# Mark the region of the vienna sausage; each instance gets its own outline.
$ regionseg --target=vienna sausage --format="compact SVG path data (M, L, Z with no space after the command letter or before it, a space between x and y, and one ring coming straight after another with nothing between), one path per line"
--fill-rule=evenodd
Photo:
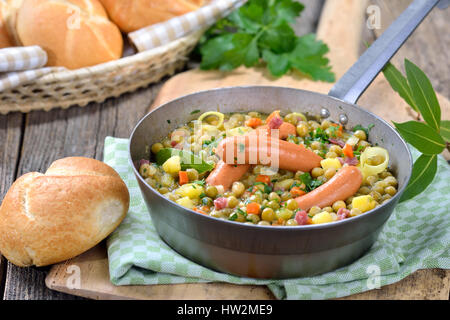
M206 180L207 184L214 186L222 185L226 191L229 189L235 181L239 181L244 174L250 169L250 165L239 165L227 164L220 160L216 165L213 171L209 175Z
M266 165L292 171L310 171L314 168L320 166L320 162L322 158L310 150L306 149L303 145L299 145L289 142L272 138L265 135L248 135L244 136L239 136L229 137L221 141L217 148L216 153L226 164L255 164Z
M231 187L232 183L240 180L243 175L247 172L251 165L235 165L225 164L221 159L216 165L213 171L211 172L206 180L206 183L213 186L222 185L226 191ZM296 135L296 128L291 124L287 122L282 122L278 130L279 139L286 139L290 135ZM267 119L265 125L259 127L255 130L250 132L249 134L261 134L265 133L270 135L274 132L273 129L269 128L267 124L272 118L277 117L281 118L278 111L274 111Z
M302 210L309 210L311 207L316 206L323 208L332 205L335 201L344 200L353 195L357 192L361 185L363 177L359 169L354 166L345 166L340 169L328 182L308 193L295 199Z

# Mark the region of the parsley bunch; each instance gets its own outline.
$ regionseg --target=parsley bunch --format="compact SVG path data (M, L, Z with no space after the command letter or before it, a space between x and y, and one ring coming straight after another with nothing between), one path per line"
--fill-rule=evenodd
M335 78L325 54L329 51L327 45L316 39L315 35L309 34L298 38L289 24L294 22L304 8L302 4L293 0L249 0L244 6L233 12L227 17L219 21L206 32L199 44L199 50L202 59L200 67L205 70L216 69L228 71L243 65L250 68L264 61L271 74L276 77L280 77L292 69L299 71L315 80L334 82Z

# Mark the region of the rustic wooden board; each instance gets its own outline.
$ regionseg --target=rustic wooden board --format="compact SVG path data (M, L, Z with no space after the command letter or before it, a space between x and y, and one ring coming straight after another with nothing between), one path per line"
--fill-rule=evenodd
M110 282L107 257L105 245L103 243L76 258L67 261L52 268L46 280L46 285L52 289L95 299L190 299L197 299L201 300L212 299L237 299L241 300L252 299L274 299L273 295L267 287L249 285L241 286L223 283L180 284L160 285L136 286L115 286ZM79 267L81 271L81 285L79 289L69 289L68 286L72 272L69 267L74 265Z
M363 293L341 298L338 300L346 300L350 299L355 300L435 300L449 300L450 284L450 270L434 269L427 269L425 270L418 270L401 281L390 285L385 286L380 289L371 290Z
M177 299L181 300L188 299L206 300L211 299L245 300L250 299L255 300L274 299L273 295L267 287L250 285L236 285L223 283L154 285L142 286L114 286L109 280L108 264L105 245L103 243L76 258L69 260L52 269L46 279L46 285L52 289L94 299ZM450 287L450 271L433 269L429 270L420 270L397 283L386 286L379 290L373 290L339 299L355 299L359 300L382 299L414 299L447 300ZM81 284L79 289L69 289L71 270L71 266L78 266L81 271ZM426 286L420 285L426 282Z

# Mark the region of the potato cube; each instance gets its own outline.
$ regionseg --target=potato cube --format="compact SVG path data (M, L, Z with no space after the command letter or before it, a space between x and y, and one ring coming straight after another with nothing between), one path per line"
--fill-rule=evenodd
M238 127L230 129L227 132L227 136L240 136L245 134L252 130L250 127Z
M204 194L204 189L201 185L193 183L188 183L190 184L185 184L183 185L174 192L182 197L188 197L191 199L198 199L203 192Z
M293 185L294 181L294 179L286 179L284 180L275 182L274 185L274 190L289 190L292 185Z
M192 200L188 197L184 197L177 200L176 199L176 203L189 209L190 209L194 208L194 204Z
M362 196L354 197L352 201L352 208L357 209L358 209L363 213L367 211L372 210L376 205L376 201L369 195L364 195Z
M332 168L336 170L340 169L342 166L340 162L337 158L329 158L325 159L320 162L322 167L325 171L330 168Z
M333 216L327 211L323 211L313 216L312 221L313 224L320 224L332 222L334 221Z
M173 175L178 174L178 173L181 169L181 160L180 156L173 156L171 157L163 163L162 167L165 172Z

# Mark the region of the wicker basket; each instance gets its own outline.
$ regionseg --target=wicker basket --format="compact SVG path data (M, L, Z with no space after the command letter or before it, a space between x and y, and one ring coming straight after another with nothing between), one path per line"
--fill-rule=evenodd
M5 114L12 111L29 112L35 110L49 110L56 107L67 108L74 105L84 106L91 102L101 102L110 97L116 97L126 92L133 91L148 84L157 82L166 75L171 75L184 66L187 60L187 56L195 46L203 32L197 32L163 46L106 63L81 69L57 72L46 75L34 82L11 89L0 93L0 114Z

